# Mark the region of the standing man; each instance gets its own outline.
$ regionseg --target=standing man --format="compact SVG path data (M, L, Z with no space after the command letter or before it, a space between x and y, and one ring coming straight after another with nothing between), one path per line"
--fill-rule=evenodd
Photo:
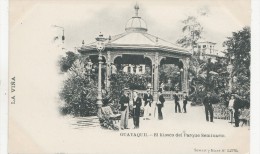
M145 116L144 120L149 120L149 118L147 117L151 116L151 108L153 100L153 96L151 95L151 91L152 90L148 89L146 94L145 94L143 99L145 103L144 106L145 106L144 109L144 118Z
M187 113L186 108L186 106L188 102L188 97L186 93L187 92L184 92L183 105L184 114L185 113Z
M209 117L208 113L210 113L210 122L213 122L213 111L212 104L212 100L210 92L208 92L206 97L204 98L203 103L205 107L206 119L206 121L209 121L209 118L208 115Z
M175 104L175 113L177 113L177 107L179 112L180 114L181 112L181 110L179 100L180 100L178 94L177 96L178 92L177 90L175 96L174 94Z
M233 123L234 113L234 105L235 99L233 94L232 94L230 99L228 103L228 108L230 112L230 115L231 123Z
M129 98L128 94L127 89L124 89L124 93L122 97L120 98L121 110L121 121L120 126L122 130L125 129L129 129L128 126L129 110Z
M134 91L133 96L133 116L134 128L137 129L139 128L139 123L140 113L140 109L142 105L142 101L140 97L138 97L138 95L137 91Z
M165 100L162 94L162 92L160 89L158 92L159 98L157 102L158 114L158 118L159 120L163 120L162 108L164 105Z
M240 122L239 118L240 110L242 102L242 99L236 94L233 95L235 99L234 102L233 107L234 111L234 115L235 125L234 127L239 127L239 122Z

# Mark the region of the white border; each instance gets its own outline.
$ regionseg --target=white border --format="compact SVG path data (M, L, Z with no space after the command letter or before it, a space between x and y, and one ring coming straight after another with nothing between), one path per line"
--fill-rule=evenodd
M251 28L252 40L252 49L251 58L252 62L251 69L252 74L251 79L251 106L252 112L251 116L252 116L250 132L251 134L251 141L250 145L251 149L251 154L260 154L260 145L259 147L260 139L260 120L259 122L260 114L260 104L259 97L260 77L259 73L260 63L260 29L259 31L260 23L260 0L251 0L252 12L252 24ZM0 86L1 90L0 97L0 154L5 154L9 152L7 152L8 130L8 98L7 94L8 90L8 35L8 0L0 0L1 5L0 6L0 48L0 76L1 82Z
M5 154L9 152L7 152L8 130L8 0L1 0L0 3L0 53L0 80L0 108L0 154Z
M260 152L260 145L259 147L260 139L260 125L259 121L260 115L260 106L259 97L260 77L259 73L260 63L259 57L260 59L260 29L259 31L260 23L260 1L258 0L252 0L251 7L252 5L252 15L251 22L252 24L251 29L252 39L251 43L252 47L251 60L251 111L251 131L250 129L251 137L250 135L251 139L250 138L251 144L250 143L251 150L251 154L259 154Z

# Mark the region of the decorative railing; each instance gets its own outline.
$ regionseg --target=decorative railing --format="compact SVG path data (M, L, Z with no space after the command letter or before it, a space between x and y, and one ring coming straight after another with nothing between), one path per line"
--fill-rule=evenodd
M176 93L181 100L183 97L183 93L177 93L173 91L163 91L162 94L164 96L165 100L173 100L174 98L174 96ZM144 96L147 92L146 90L135 90L137 91L140 98L143 98ZM133 92L134 91L130 90L128 91L130 95L130 96L128 97L133 98Z
M214 115L214 119L217 119L230 120L230 116L231 117L229 109L224 105L220 104L215 104L214 106L213 104L213 109L214 113L213 111Z
M177 93L173 91L164 91L162 94L166 100L173 100L174 99L174 95L176 95L176 93L179 98L180 99L184 98L183 97L183 93Z

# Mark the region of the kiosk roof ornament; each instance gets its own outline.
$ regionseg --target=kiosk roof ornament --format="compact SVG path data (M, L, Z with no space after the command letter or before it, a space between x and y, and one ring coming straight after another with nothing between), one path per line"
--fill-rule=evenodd
M137 2L134 8L136 12L135 13L137 18L138 16L139 4L138 6Z
M139 5L137 3L134 7L135 11L135 16L128 20L127 24L126 22L125 30L128 32L134 31L147 32L147 26L145 22L142 18L138 16Z

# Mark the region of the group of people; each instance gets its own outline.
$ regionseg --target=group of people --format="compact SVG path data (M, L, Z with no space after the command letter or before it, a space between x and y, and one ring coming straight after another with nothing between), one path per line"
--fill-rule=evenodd
M175 113L182 113L180 105L180 100L181 100L178 95L178 90L174 96L175 106ZM187 113L187 109L186 108L188 101L188 97L186 93L184 91L184 95L182 99L183 105L183 112L186 113Z
M165 99L163 97L161 89L158 92L158 100L154 100L154 98L151 93L151 89L148 89L146 95L145 93L143 98L138 97L138 91L133 91L132 104L133 109L130 111L132 111L134 127L135 129L139 128L141 110L144 109L144 119L142 120L150 120L154 116L156 115L156 111L157 109L157 114L158 120L163 120L163 116L162 109L164 106ZM130 108L129 106L131 101L128 95L128 90L124 88L124 93L121 98L120 100L121 108L120 107L121 113L121 120L120 125L121 129L129 129L128 124L128 123ZM242 99L237 95L233 94L229 102L228 107L233 117L234 117L235 125L234 127L239 127L239 122L241 121L241 113L240 115L241 103ZM208 92L206 96L204 97L203 102L205 109L205 111L206 121L211 122L213 122L214 116L213 104L219 103L217 102L220 101L215 98L212 93ZM187 111L186 106L188 102L188 97L186 93L184 93L183 97L179 97L178 92L174 95L175 107L175 113L182 113L181 109L180 102L183 102L183 113L187 113ZM248 117L250 112L245 112L248 110L245 110L244 116ZM231 119L233 119L232 116Z
M231 123L234 117L235 125L234 127L239 127L240 120L241 121L243 122L242 125L246 123L250 118L250 116L249 103L245 100L247 99L242 98L236 94L232 94L228 103L228 108L230 112L231 116Z
M138 96L138 92L137 91L133 91L133 96L132 100L133 104L133 108L132 113L133 117L134 129L138 129L139 127L140 119L141 109L144 108L144 120L149 120L152 114L152 110L151 109L154 104L153 105L154 100L150 90L147 90L147 93L144 95L143 100ZM121 120L120 124L121 130L125 129L129 129L128 124L129 115L130 107L129 109L130 102L130 98L129 98L127 89L124 89L124 92L120 99L120 103L121 107L120 106L121 114ZM162 108L164 105L165 100L162 94L162 91L160 90L159 89L158 94L159 96L157 102L156 100L156 105L158 113L158 119L161 120L163 119ZM143 101L144 103L144 104L142 103Z
M234 117L234 123L235 123L234 127L239 127L240 120L241 121L248 120L249 115L250 117L250 112L248 108L249 103L246 103L245 100L236 94L232 94L229 101L227 105L230 112L231 118L231 123ZM213 111L214 113L213 106L211 105L218 103L218 100L214 99L214 98L212 95L212 93L208 92L206 96L203 101L203 102L205 109L206 121L214 122L213 121L214 116ZM242 115L241 113L241 110L242 108L246 108Z
M155 116L157 111L158 120L163 120L163 116L162 109L164 106L165 99L162 94L161 88L158 92L158 100L154 100L154 98L151 93L151 89L148 89L146 95L145 93L142 99L138 96L138 91L133 91L133 101L132 99L133 104L133 108L132 112L133 118L134 127L135 129L139 128L140 118L141 109L143 108L144 110L144 116L143 120L149 120ZM121 119L120 126L122 130L125 129L129 129L128 124L129 115L130 107L129 108L130 99L128 95L128 90L124 88L124 92L121 98L120 97L120 101L121 109L120 107L121 113ZM186 106L188 102L188 98L186 94L181 98L178 96L178 92L174 95L175 107L175 111L177 114L177 108L180 114L181 112L180 106L180 102L182 99L184 113L187 113Z

